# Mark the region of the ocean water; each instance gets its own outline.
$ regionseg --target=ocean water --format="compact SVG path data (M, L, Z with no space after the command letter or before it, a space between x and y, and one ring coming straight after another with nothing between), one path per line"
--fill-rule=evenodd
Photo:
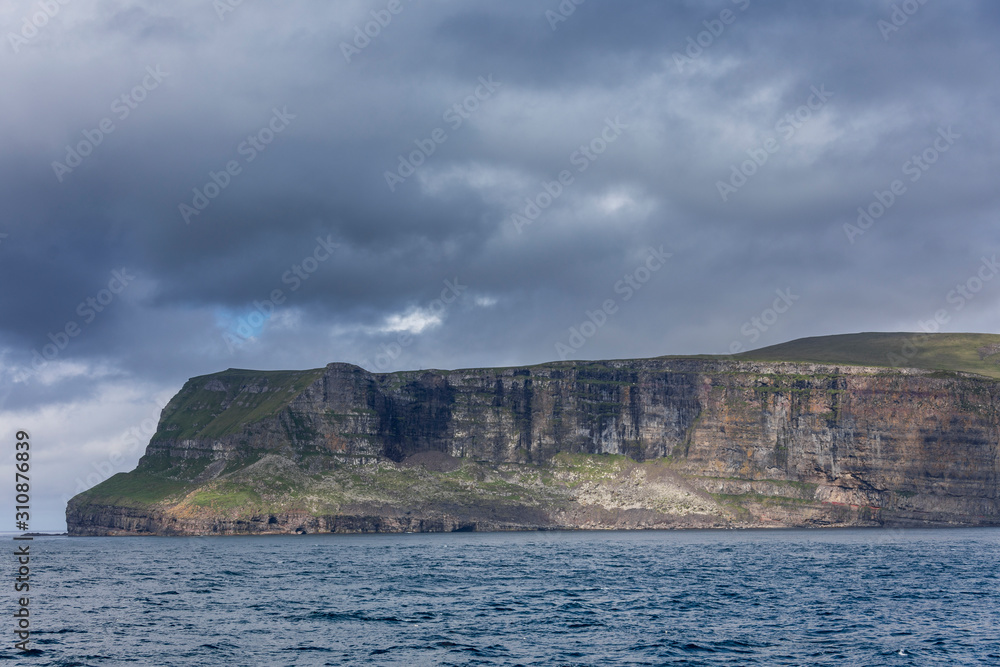
M0 660L27 665L834 665L1000 665L1000 529L950 530L834 530L520 533L180 538L36 538L31 544L32 654L13 650L13 617L4 612ZM12 609L12 582L5 609Z

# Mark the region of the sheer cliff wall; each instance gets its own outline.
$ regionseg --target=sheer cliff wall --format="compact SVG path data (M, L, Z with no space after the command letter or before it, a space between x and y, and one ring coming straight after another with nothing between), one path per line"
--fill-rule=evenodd
M270 454L286 458L303 470L318 474L332 462L402 461L427 451L488 464L548 465L558 454L623 455L637 462L660 460L695 489L750 513L749 520L807 526L817 507L847 515L846 524L998 524L997 492L1000 469L1000 383L968 374L887 368L689 358L559 363L520 368L406 372L377 375L346 363L301 373L226 372L191 379L164 410L159 427L137 471L173 470L182 461L192 482L200 483L220 477ZM801 503L768 503L774 497L798 499Z

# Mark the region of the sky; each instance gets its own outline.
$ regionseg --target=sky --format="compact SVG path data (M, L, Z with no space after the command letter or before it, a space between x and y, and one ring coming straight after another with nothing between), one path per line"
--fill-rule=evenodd
M521 365L560 359L600 359L700 353L726 354L806 336L871 331L1000 332L998 245L1000 149L1000 5L991 2L718 0L702 2L563 0L448 1L376 0L245 2L237 0L10 0L0 5L0 201L0 430L11 454L2 461L4 530L14 529L14 446L19 429L30 435L31 530L64 530L65 500L117 472L134 469L166 404L188 378L232 368L304 369L342 360L375 371Z

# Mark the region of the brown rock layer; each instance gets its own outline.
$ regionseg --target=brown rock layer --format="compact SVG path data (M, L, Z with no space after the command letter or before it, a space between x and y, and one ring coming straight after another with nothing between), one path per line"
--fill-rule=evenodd
M271 412L238 419L235 410L247 410L279 392L264 375L253 381L223 373L192 379L167 408L137 472L182 461L201 462L196 484L222 478L243 462L264 454L285 457L307 473L321 473L334 461L400 461L429 452L484 464L549 466L557 454L619 454L638 462L660 460L686 488L702 493L718 507L716 514L680 514L660 507L616 508L610 499L589 505L575 501L563 506L448 507L445 503L408 507L396 503L373 507L342 507L336 513L264 514L231 520L218 517L178 518L156 508L100 501L100 487L71 501L66 514L71 534L333 532L373 532L699 526L904 525L999 525L998 482L1000 475L1000 387L995 380L967 374L854 366L660 358L601 362L562 362L519 368L373 374L349 364L331 364L298 391L280 387L289 397ZM206 424L184 422L196 397Z

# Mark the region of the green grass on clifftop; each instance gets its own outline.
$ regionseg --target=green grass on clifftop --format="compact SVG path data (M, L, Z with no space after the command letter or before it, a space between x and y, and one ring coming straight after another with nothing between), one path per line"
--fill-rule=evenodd
M205 437L212 438L235 432L243 425L255 422L275 414L323 374L323 369L300 371L259 371L231 369L219 373L191 378L164 409L161 425L152 440Z
M746 360L807 362L815 363L918 368L932 370L969 372L1000 379L1000 334L947 333L935 334L909 333L858 333L804 338L735 355L735 359Z

